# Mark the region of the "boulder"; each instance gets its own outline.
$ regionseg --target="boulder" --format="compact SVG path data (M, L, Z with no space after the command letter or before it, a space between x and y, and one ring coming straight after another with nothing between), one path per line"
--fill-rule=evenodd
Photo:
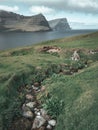
M34 99L34 98L31 94L27 94L26 96L26 100L28 100L33 101Z
M38 128L39 128L45 124L46 120L41 116L36 116L36 117L33 123L32 130Z
M48 124L46 128L49 130L52 130L52 126Z
M34 115L30 110L28 111L24 111L23 113L23 117L32 119L34 116Z
M42 126L38 129L36 130L46 130L44 126Z
M26 104L23 104L22 107L22 111L29 111L31 109L27 107Z
M52 119L53 120L49 120L48 123L49 125L54 126L56 125L56 120Z
M30 102L25 105L31 109L35 109L33 108L37 105L36 104L35 102Z
M45 120L46 118L47 122L50 118L50 116L48 115L46 110L42 109L40 111L42 118L43 116Z
M32 87L34 91L38 91L39 89L39 87L35 87L33 84Z

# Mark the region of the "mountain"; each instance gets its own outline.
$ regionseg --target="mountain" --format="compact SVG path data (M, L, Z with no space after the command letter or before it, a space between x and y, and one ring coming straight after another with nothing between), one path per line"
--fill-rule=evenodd
M51 29L45 17L41 14L40 14L33 16L25 16L21 15L11 12L4 11L0 11L0 30L3 31L28 31L32 32L39 31L47 31L51 30Z
M71 30L71 29L66 18L59 18L61 19L56 19L49 21L49 23L50 27L54 30L59 31L64 30L62 31L70 30Z

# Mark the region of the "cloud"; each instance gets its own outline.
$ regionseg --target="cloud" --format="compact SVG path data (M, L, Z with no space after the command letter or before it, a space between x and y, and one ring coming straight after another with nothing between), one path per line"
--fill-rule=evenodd
M49 14L54 12L55 11L51 8L44 6L33 6L31 7L30 8L30 12L34 14L42 13L45 14Z
M57 10L62 11L67 11L78 12L76 11L84 13L97 14L98 10L98 0L48 0L50 1L44 0L28 0L28 2L34 5L43 6ZM22 1L24 0L19 0ZM26 2L25 0L24 2Z
M25 5L29 6L33 5L30 10L32 11L30 12L34 12L34 9L36 9L36 12L40 12L38 11L43 12L41 11L46 12L44 11L48 12L52 12L49 10L53 10L67 12L72 12L72 13L76 12L81 13L81 12L87 14L98 14L98 0L13 0L12 2L16 4L18 3L19 5L19 3L24 4L25 2ZM10 2L10 0L0 0L0 2Z
M66 5L70 8L69 9L73 11L77 11L86 13L95 14L93 13L97 14L98 10L98 1L96 0L79 0L77 3L77 0L69 0L68 3L68 5Z
M0 10L11 11L16 12L20 9L19 8L18 6L12 6L14 7L4 5L0 5Z

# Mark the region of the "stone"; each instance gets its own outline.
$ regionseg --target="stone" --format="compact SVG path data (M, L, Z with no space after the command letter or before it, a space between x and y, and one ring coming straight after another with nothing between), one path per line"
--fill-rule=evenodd
M43 109L40 109L41 115L43 116L47 114L47 111Z
M29 111L31 109L29 108L28 108L24 103L22 106L22 111Z
M71 58L73 58L71 59L77 61L80 60L80 57L78 53L76 52L78 51L74 51L74 52Z
M30 102L25 105L31 109L35 109L33 108L37 105L36 104L35 102Z
M45 118L44 119L48 120L47 121L51 118L50 117L47 113L47 111L43 109L41 109L40 112L41 112L41 116Z
M52 126L48 124L46 128L49 130L53 129L52 128Z
M35 111L39 112L40 110L38 108L34 108L34 112Z
M33 90L38 91L39 89L39 87L32 86Z
M36 115L39 116L42 114L39 112L37 112Z
M30 110L28 111L24 111L23 113L23 117L27 118L31 118L30 119L34 117L34 115Z
M48 123L49 125L54 126L56 125L56 120L52 119L53 120L49 120Z
M36 130L45 130L45 128L46 127L42 126L38 129Z
M33 123L32 130L38 128L39 128L45 124L46 120L41 116L36 116L36 117Z
M26 97L27 100L33 101L34 99L34 98L31 94L27 94Z
M95 54L96 53L92 50L91 49L89 53L91 54Z

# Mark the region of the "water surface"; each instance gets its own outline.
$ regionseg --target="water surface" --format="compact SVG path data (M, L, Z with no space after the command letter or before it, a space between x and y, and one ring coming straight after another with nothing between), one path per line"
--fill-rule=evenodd
M0 33L0 50L3 50L13 48L19 47L26 46L38 43L44 41L55 39L66 37L75 36L77 35L89 33L97 31L98 30L70 30L72 31L67 31L59 32L55 31L45 32L14 32Z

